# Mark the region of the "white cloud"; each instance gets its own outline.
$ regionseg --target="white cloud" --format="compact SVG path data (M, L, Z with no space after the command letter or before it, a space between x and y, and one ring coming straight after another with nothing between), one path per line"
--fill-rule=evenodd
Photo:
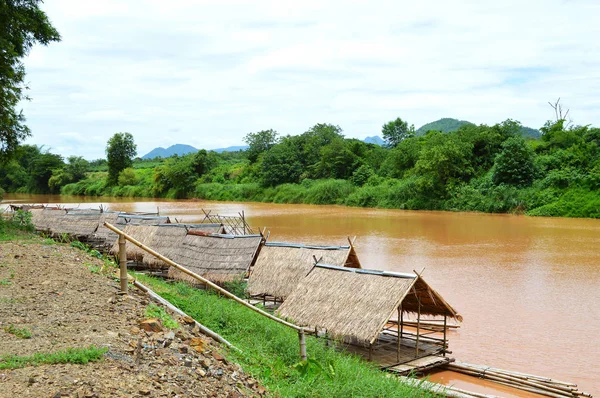
M318 121L342 125L347 136L362 138L380 133L382 123L399 116L418 126L444 116L491 124L510 117L536 128L552 115L547 102L562 96L576 123L600 125L600 41L600 27L595 20L600 8L596 1L514 1L444 2L248 1L116 1L89 2L60 0L42 5L63 37L63 42L34 48L26 63L33 101L23 105L34 135L28 142L50 145L67 132L78 132L95 140L65 142L55 148L65 155L77 154L92 158L103 157L105 143L114 132L129 131L134 135L141 155L155 147L181 143L210 148L242 144L242 137L249 132L273 127L282 134L299 134Z

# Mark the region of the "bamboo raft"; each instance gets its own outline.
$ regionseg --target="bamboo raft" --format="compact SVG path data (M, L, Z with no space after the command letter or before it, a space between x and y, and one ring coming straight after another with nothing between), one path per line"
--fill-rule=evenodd
M565 398L592 397L592 395L579 390L576 384L557 380L545 377L511 371L480 365L476 365L463 362L456 362L446 365L446 369L487 380L493 381L499 384L541 395L554 398Z

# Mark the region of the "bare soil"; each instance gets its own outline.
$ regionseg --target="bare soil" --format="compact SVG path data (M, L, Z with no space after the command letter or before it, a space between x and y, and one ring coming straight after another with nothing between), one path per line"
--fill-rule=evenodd
M140 328L140 322L145 320L145 310L151 299L133 287L129 296L119 296L119 281L98 271L104 263L82 251L65 245L20 241L0 244L0 356L8 354L23 356L41 352L52 352L72 347L83 348L92 345L109 348L102 361L84 365L66 364L32 366L11 370L0 370L0 397L121 397L128 396L175 397L228 397L259 396L265 394L265 390L236 364L229 363L224 357L221 346L175 315L181 327L172 331L164 328L157 332L148 332ZM27 340L4 331L9 325L30 330L33 336Z

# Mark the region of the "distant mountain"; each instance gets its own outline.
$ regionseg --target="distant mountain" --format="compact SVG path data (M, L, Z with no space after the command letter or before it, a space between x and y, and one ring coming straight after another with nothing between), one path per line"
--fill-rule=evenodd
M181 144L176 144L166 148L159 147L154 149L142 157L142 159L150 159L158 157L166 158L171 156L176 155L182 156L190 153L194 153L199 150L194 147L189 145Z
M248 149L248 146L232 146L224 148L211 149L211 151L218 152L216 153L228 152L232 152L237 151L244 150Z
M142 157L142 159L152 159L157 157L166 158L175 155L182 156L190 153L194 153L198 151L198 149L192 146L183 144L176 144L166 148L159 147L154 149ZM242 150L246 150L249 146L229 146L231 147L213 149L209 150L219 153L225 152L229 152Z
M430 131L452 132L458 130L462 126L466 124L473 124L469 122L451 118L443 118L436 121L428 123L416 130L416 135L423 135Z
M458 130L462 125L474 124L470 122L451 118L443 118L438 120L424 125L416 130L416 135L423 135L432 130L434 131L451 132ZM540 131L532 128L523 126L521 130L521 135L524 137L538 138L542 135Z
M524 137L538 138L542 135L540 131L539 130L528 127L523 126L521 130L521 135Z
M369 136L371 137L366 137L362 142L375 144L381 146L382 146L386 143L385 142L381 137L377 136Z

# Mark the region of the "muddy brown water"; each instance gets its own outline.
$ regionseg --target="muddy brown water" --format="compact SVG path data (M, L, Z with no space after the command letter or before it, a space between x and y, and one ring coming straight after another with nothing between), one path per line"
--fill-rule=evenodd
M404 272L420 271L424 268L424 278L465 317L461 329L449 333L450 347L457 360L551 377L559 380L576 382L583 391L600 396L600 343L597 336L600 331L600 220L556 218L537 218L521 216L369 209L323 206L194 201L138 200L115 198L93 198L29 195L6 195L4 202L49 203L82 203L81 207L97 206L102 203L116 210L131 211L155 211L158 206L162 215L175 216L179 221L192 222L203 219L201 208L225 215L234 215L243 209L250 224L255 227L269 227L271 241L287 241L318 244L347 244L347 237L357 236L356 247L363 267ZM451 372L438 372L429 379L483 392L495 392L477 380Z

